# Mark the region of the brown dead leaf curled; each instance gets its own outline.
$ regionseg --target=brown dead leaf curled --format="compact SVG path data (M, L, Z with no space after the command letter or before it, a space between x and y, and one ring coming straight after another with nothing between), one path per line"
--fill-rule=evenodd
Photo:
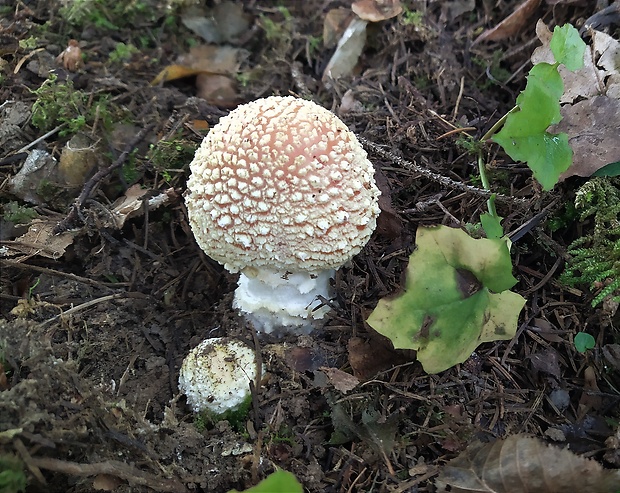
M578 456L569 450L547 445L541 440L521 434L517 434L491 443L476 442L471 444L457 457L446 464L435 482L438 492L465 493L539 493L582 492L615 493L620 485L620 471L605 469L596 461Z
M499 41L513 36L517 34L526 27L529 19L539 6L541 0L524 0L515 11L493 28L486 30L473 41L472 46L483 41Z

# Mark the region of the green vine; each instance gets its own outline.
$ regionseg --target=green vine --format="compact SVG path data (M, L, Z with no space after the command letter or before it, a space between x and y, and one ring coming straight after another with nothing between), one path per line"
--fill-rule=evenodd
M609 296L613 296L614 300L620 301L620 178L596 177L587 182L578 190L575 201L575 205L582 221L592 218L593 222L593 232L578 239L571 243L568 252L572 257L559 280L567 285L572 286L588 284L593 292L598 292L592 301L592 306L596 306Z

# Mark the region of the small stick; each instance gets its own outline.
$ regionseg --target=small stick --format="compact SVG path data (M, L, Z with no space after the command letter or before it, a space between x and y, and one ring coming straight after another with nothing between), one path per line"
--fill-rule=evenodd
M383 148L377 144L366 139L358 136L359 141L365 146L371 149L379 155L396 163L405 168L418 173L430 180L437 182L448 187L477 195L489 199L493 194L498 201L517 204L524 204L528 200L508 196L501 194L495 194L489 191L453 180L451 178L435 173L412 162L402 158Z
M106 168L101 169L89 180L85 184L80 194L73 205L68 215L59 223L54 227L53 234L56 235L66 231L75 225L80 216L82 206L89 197L95 188L101 181L115 170L123 165L128 156L132 152L139 142L143 140L147 134L155 125L153 122L142 129L127 145L123 151L119 156L111 165Z
M33 457L29 461L28 465L72 476L96 476L102 474L110 475L126 481L131 485L136 486L145 486L159 492L180 493L186 493L189 491L179 480L160 477L119 461L112 460L96 463L79 463L44 457L38 458Z

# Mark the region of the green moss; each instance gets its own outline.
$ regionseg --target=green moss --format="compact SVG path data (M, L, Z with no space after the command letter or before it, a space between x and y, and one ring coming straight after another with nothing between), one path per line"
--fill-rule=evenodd
M194 142L181 138L172 140L161 140L155 144L151 145L148 157L154 169L167 183L171 184L175 177L174 172L180 170L187 169L194 156L197 146Z
M26 477L23 468L22 460L11 454L2 454L0 457L0 493L17 493L25 490L27 483Z
M127 44L120 42L116 44L114 51L110 52L109 58L110 62L115 63L119 63L128 61L134 54L139 52L138 48L132 44Z
M568 249L571 258L559 280L569 286L589 285L591 290L597 293L592 302L592 306L596 306L608 296L613 296L616 301L620 301L620 178L597 177L590 180L579 189L576 195L575 204L576 209L580 214L581 221L590 220L594 223L592 232L572 242Z
M32 109L32 124L43 131L48 131L61 124L65 125L59 135L66 135L73 134L92 124L97 120L104 128L108 127L111 121L111 116L108 106L108 96L100 95L91 100L91 96L83 91L74 89L71 81L59 82L56 75L52 74L38 89L32 91L37 97Z
M2 216L5 220L13 223L14 224L26 224L39 215L34 208L24 206L15 201L10 201L2 206L3 211Z

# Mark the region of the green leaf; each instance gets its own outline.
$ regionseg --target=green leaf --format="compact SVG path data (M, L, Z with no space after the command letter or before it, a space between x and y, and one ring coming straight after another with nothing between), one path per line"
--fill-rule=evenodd
M586 351L595 347L595 341L594 337L590 334L583 332L578 332L574 338L574 343L576 350L580 353L585 353Z
M618 161L604 166L596 171L590 176L603 176L612 177L620 175L620 161Z
M390 338L395 348L417 350L418 359L428 373L437 373L466 360L480 343L512 338L516 331L518 316L526 300L517 294L508 291L517 281L512 275L512 265L506 241L497 239L473 239L461 230L440 226L436 227L419 227L416 240L417 248L411 255L407 272L406 291L395 299L382 299L368 319L368 324L378 332Z
M246 493L303 493L303 487L292 473L282 470L278 470L256 485L244 491ZM231 490L227 493L241 493L237 490Z
M550 48L556 61L564 65L568 70L575 71L583 67L584 63L584 55L586 47L585 43L581 38L578 31L571 24L566 24L562 27L556 26L550 43Z
M526 163L545 190L550 190L557 182L560 174L566 170L572 162L572 150L569 145L567 134L552 134L545 131L549 126L561 120L559 99L563 92L563 83L555 65L540 63L533 67L530 72L525 90L517 98L518 111L509 114L501 131L494 136L493 140L501 146L512 159Z
M487 213L480 214L480 220L483 228L486 234L486 237L490 239L497 239L501 238L504 234L503 228L501 225L501 217Z

